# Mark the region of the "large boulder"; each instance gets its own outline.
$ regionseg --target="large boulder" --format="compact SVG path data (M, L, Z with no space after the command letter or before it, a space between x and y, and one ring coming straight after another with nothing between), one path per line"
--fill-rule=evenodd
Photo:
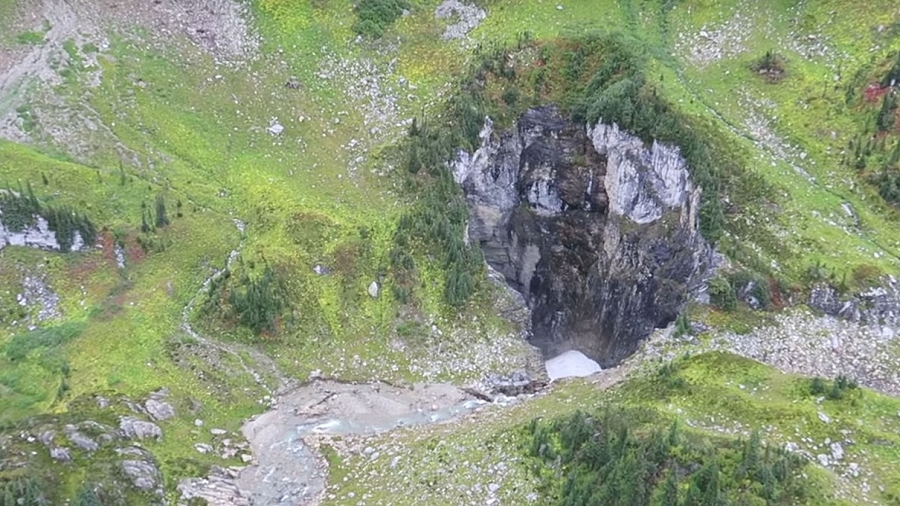
M154 423L148 422L132 417L122 417L120 420L119 429L123 437L130 439L139 439L139 440L151 438L159 440L163 435L161 428Z

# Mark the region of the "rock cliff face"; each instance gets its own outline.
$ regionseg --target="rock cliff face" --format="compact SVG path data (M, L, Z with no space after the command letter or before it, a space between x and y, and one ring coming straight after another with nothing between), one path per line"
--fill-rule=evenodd
M0 213L0 250L9 245L16 246L23 246L52 251L60 251L61 247L54 231L51 230L46 219L40 216L35 216L34 224L25 228L20 231L13 231L4 226L2 218L2 213ZM74 231L70 251L78 251L85 247L84 242L79 232Z
M526 111L514 129L496 133L489 118L481 132L482 146L473 154L461 152L453 165L455 179L465 192L470 212L468 240L479 243L490 266L502 274L510 286L521 294L532 311L532 342L549 357L576 348L605 367L614 365L635 351L640 341L655 328L665 326L674 319L691 291L700 288L713 254L698 232L699 189L692 186L685 163L677 148L654 143L651 147L614 125L599 124L586 128L562 117L553 105Z

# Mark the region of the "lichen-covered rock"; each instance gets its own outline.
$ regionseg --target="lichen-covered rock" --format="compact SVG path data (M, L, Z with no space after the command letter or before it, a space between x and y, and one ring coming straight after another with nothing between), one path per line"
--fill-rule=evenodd
M63 462L67 462L71 460L71 456L70 452L67 448L59 447L54 447L50 449L50 454L51 458L57 461Z
M125 475L129 477L133 485L137 488L144 491L152 491L157 488L160 482L159 472L154 463L143 460L125 460L121 462L121 467Z
M158 421L166 420L175 416L175 411L171 404L166 402L154 399L148 399L145 403L145 407L148 414L153 418Z
M193 499L205 500L209 506L248 506L252 504L248 495L237 486L235 479L236 475L231 469L224 469L217 466L212 466L209 476L205 478L192 478L183 480L178 484L177 488L181 495L181 501L187 501Z
M446 40L460 39L466 36L469 32L475 28L486 18L487 14L485 10L475 5L466 4L457 0L445 0L435 9L435 18L440 19L451 19L455 21L447 26L442 37Z
M121 417L119 430L125 438L132 439L144 439L153 438L158 440L162 438L163 433L160 427L150 422L143 421L133 417Z
M92 439L80 433L81 432L75 431L67 434L68 439L77 447L85 451L93 452L99 449L99 445Z
M811 290L807 306L830 315L865 325L878 326L885 326L896 329L900 326L900 283L893 275L883 276L877 286L852 294L841 295L836 289L825 283L816 283Z
M489 118L481 133L481 147L473 153L460 152L452 167L455 179L463 188L471 215L466 238L479 244L489 265L503 275L508 284L522 295L532 311L532 342L550 357L572 349L578 349L605 367L612 366L636 350L639 341L675 318L690 293L700 291L711 267L713 252L699 234L698 214L700 190L692 185L687 166L677 148L656 143L650 146L614 125L599 124L588 128L563 118L554 106L526 110L513 129L496 133Z

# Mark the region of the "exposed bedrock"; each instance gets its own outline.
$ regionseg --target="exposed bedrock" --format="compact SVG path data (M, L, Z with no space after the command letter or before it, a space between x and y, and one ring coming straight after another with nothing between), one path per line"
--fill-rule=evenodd
M482 146L473 154L461 152L453 165L455 179L464 188L470 212L468 239L479 243L489 264L504 276L509 285L523 295L532 312L532 342L549 357L575 348L606 367L614 365L635 351L641 339L675 319L691 292L701 291L714 255L698 230L700 190L692 185L684 159L676 148L655 142L650 146L614 125L600 123L586 128L563 117L553 105L525 111L514 129L497 132L488 118L481 134Z

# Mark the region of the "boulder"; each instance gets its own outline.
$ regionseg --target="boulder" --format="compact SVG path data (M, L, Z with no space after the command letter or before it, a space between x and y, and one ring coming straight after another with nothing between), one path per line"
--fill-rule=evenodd
M71 460L71 456L70 452L67 448L59 447L54 447L50 449L50 455L53 460L64 462L67 462Z
M166 420L175 416L175 411L171 404L155 399L148 399L144 405L148 414L153 418L158 421Z
M135 487L144 491L152 491L157 488L160 482L160 478L159 471L154 463L143 460L125 460L121 462L121 467L124 473Z
M144 439L153 438L158 440L162 438L163 433L160 427L153 423L140 420L133 417L120 417L119 429L123 437L130 439Z
M99 445L95 441L79 432L75 431L67 434L68 439L77 447L81 449L89 452L93 452L99 449Z

